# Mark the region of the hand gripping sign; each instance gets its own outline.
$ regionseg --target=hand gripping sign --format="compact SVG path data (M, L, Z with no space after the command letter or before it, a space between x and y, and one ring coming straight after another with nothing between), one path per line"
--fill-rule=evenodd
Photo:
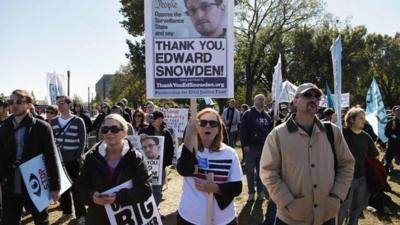
M162 223L158 209L152 194L146 201L142 202L132 205L124 207L118 204L104 205L111 225L162 225ZM102 193L102 194L109 195L119 191L120 190L126 188L132 188L133 184L131 180L128 181Z

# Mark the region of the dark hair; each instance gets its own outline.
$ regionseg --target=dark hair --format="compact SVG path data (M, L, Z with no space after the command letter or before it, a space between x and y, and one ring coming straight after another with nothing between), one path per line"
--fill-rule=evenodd
M60 98L64 98L65 102L68 104L69 104L73 101L72 100L69 96L61 95L60 96L56 96L56 100L58 100Z
M114 110L119 110L119 114L122 114L123 112L123 108L122 110L121 106L117 105L115 105L111 107L111 111Z
M159 145L159 140L158 138L153 136L148 136L147 134L144 134L140 135L140 142L143 143L144 141L149 139L154 141L156 145Z
M214 0L215 2L218 6L222 4L223 2L223 0ZM187 0L184 0L185 7L187 8Z
M323 110L323 116L326 117L330 116L336 112L331 108L327 108Z
M18 96L20 98L24 99L24 101L28 102L26 103L31 103L33 102L33 98L29 93L27 90L17 89L12 92L12 96Z
M48 106L47 106L46 110L50 110L55 112L56 116L58 113L58 107L55 105L50 105Z

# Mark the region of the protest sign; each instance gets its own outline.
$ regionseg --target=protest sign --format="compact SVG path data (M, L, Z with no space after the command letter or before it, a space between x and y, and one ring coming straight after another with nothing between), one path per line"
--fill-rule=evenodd
M163 112L164 116L164 121L166 124L167 128L172 129L174 134L173 136L179 138L183 138L183 134L185 130L188 121L188 117L189 109L185 108L171 108L165 109L167 108L161 108L160 111Z
M146 48L146 78L147 98L184 98L217 97L221 98L234 97L233 82L234 77L233 68L233 5L234 1L224 1L220 4L211 5L207 7L194 7L186 5L184 0L150 0L145 2L145 26ZM207 11L208 23L200 23L194 15L198 10Z
M164 136L149 136L145 134L141 134L140 136L129 136L128 138L137 150L138 150L143 154L146 161L148 165L148 169L152 174L152 185L161 185L162 183L163 164L164 150Z
M127 206L122 206L116 203L104 206L111 225L163 225L153 196L152 194L146 201L131 205ZM133 187L133 182L130 180L102 193L109 195L117 192L122 189L128 189Z
M341 108L351 107L350 106L350 93L342 93L341 96ZM326 95L327 96L322 96L320 103L320 106L328 107L328 96ZM336 94L334 94L332 95L333 99L336 99Z
M48 179L46 167L45 167L43 154L41 154L20 165L19 167L25 186L32 201L39 212L43 211L53 200L51 198L50 188L50 184ZM62 166L59 154L56 154L57 166L59 171L61 186L60 194L64 193L67 190L71 187L71 182L63 166Z

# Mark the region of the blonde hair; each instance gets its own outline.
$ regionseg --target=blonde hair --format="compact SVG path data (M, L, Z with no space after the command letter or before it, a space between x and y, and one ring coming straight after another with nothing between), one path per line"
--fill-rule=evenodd
M219 151L221 148L223 144L223 122L221 117L217 111L211 108L206 108L202 110L197 114L197 119L199 120L202 116L208 113L215 115L217 119L218 125L218 132L213 141L209 149L210 152L215 151ZM199 133L197 136L198 136L198 146L199 151L201 151L205 148L204 147L202 144Z
M352 107L346 114L344 119L345 121L345 126L346 128L350 128L353 124L353 122L357 116L361 114L365 115L365 111L362 108L358 107Z
M104 124L106 120L111 119L117 121L120 125L122 129L126 132L128 131L128 126L127 122L121 115L117 114L110 114L105 117L103 122L102 125L103 127L103 123Z

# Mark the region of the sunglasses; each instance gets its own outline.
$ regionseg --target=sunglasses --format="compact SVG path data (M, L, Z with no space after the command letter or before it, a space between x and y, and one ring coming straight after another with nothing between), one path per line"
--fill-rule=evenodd
M303 93L302 96L307 99L309 100L313 98L317 99L319 101L321 100L321 96L320 94L316 94L311 92L305 92L307 93Z
M15 104L20 105L26 102L27 101L20 99L16 99L18 100L13 101L15 100L10 100L9 99L8 104L11 105Z
M54 111L46 111L46 113L52 114L56 114L55 113Z
M67 103L64 101L58 101L57 104L60 105Z
M115 134L123 130L123 129L119 127L114 125L115 126L105 126L101 127L100 131L101 131L102 134L107 134L110 130L111 132L111 133Z
M208 123L210 126L210 127L214 128L218 127L219 124L218 121L214 120L199 120L199 122L198 123L200 127L206 127Z

